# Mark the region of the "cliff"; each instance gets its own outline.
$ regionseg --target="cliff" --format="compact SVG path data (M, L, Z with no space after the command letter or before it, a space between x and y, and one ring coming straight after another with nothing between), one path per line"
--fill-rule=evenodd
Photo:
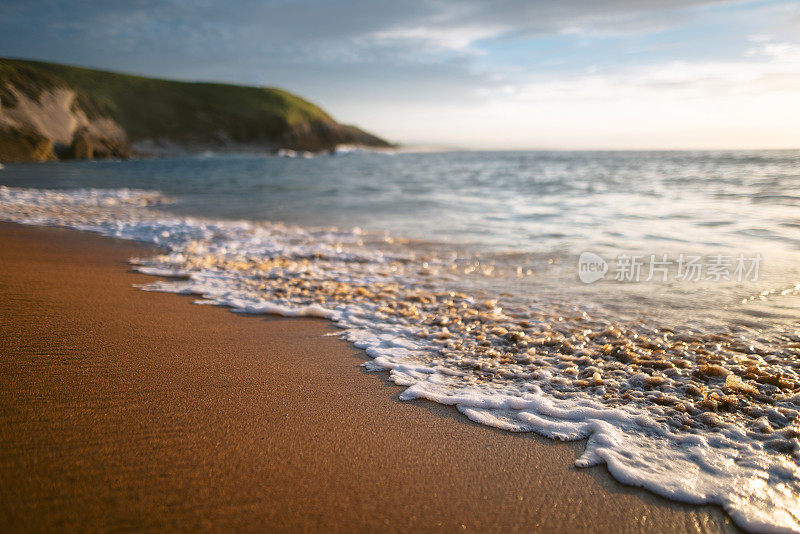
M47 63L0 58L0 162L39 161L74 158L83 159L203 151L207 150L269 152L283 148L312 151L332 150L339 145L358 145L372 147L389 147L387 142L354 126L340 124L317 106L283 90L212 83L176 82Z

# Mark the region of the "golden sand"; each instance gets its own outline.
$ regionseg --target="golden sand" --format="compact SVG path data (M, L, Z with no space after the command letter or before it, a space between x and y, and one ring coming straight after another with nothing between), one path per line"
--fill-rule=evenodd
M131 273L125 259L153 252L138 245L71 231L1 224L0 235L0 531L177 530L430 531L671 532L736 530L719 508L684 506L614 482L603 467L577 470L571 465L584 446L543 440L529 434L513 434L472 423L454 409L423 401L399 402L400 388L386 382L386 375L366 373L359 367L367 355L327 333L335 331L323 320L241 317L221 308L193 305L191 298L140 292L131 286L153 278Z

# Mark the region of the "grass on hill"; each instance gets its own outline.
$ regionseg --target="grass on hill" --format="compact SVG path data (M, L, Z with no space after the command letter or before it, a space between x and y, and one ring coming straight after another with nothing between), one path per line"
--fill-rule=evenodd
M78 91L78 103L87 113L112 116L126 130L131 140L162 138L190 142L229 140L236 142L250 142L277 138L291 126L305 122L319 122L334 123L333 119L318 107L311 103L280 89L251 87L214 83L196 83L169 81L35 61L0 59L0 97L4 105L14 107L13 95L4 89L4 81L9 81L29 96L38 96L40 90L63 86L68 86Z

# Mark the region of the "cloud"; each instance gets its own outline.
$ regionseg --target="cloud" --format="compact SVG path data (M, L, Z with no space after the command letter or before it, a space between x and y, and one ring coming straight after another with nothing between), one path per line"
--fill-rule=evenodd
M230 58L232 54L285 52L287 48L298 51L311 61L316 53L332 60L351 61L364 55L372 48L403 44L411 48L437 52L470 51L474 42L484 39L577 32L607 31L630 31L663 24L681 10L715 3L709 0L625 1L620 0L512 1L441 0L433 2L425 0L395 1L354 0L339 2L307 0L293 2L242 0L236 2L206 1L187 3L174 0L78 1L65 4L53 1L6 0L0 26L0 48L21 50L28 46L37 51L48 46L88 56L92 47L109 49L115 52L157 53L162 48L168 53L182 52L191 57L203 52L210 60Z
M789 93L800 94L800 44L767 42L748 50L742 59L726 61L673 61L602 72L597 71L565 76L541 75L515 85L502 86L496 94L486 93L487 98L519 101L553 102L582 100L595 102L616 101L654 101L711 98L733 95L754 95L766 98L773 93Z
M661 114L660 123L677 131L674 117L692 118L680 109L693 109L697 115L724 98L728 115L738 113L734 104L743 98L756 118L757 99L772 94L792 110L792 94L800 94L797 30L800 18L797 2L782 0L558 0L351 0L334 2L327 0L200 0L189 3L177 0L77 0L67 3L55 0L4 0L0 25L0 54L70 63L169 78L283 86L323 104L332 114L399 140L431 140L479 145L481 136L499 143L538 144L538 123L526 117L536 115L554 132L567 123L585 133L593 130L574 110L621 132L643 127L635 114L668 103L673 117ZM785 115L774 105L767 111L782 121ZM558 139L567 146L571 139L565 129ZM616 110L619 121L597 110Z
M417 26L415 27L404 27L378 31L364 36L361 40L368 46L387 44L406 46L410 43L416 43L415 49L419 48L427 53L456 52L481 53L471 46L477 41L495 37L505 30L500 27L482 26L442 28L436 28L428 26Z
M188 3L178 0L77 0L67 4L56 0L6 0L0 20L0 54L49 60L165 77L286 85L317 98L326 98L325 92L316 90L324 81L310 82L308 71L328 72L334 66L350 71L352 86L370 82L378 76L395 79L389 69L406 78L423 75L431 78L416 80L416 87L427 85L434 98L444 78L424 65L442 65L442 73L452 75L450 84L463 99L497 86L507 70L477 67L472 60L486 55L482 42L525 39L535 35L589 34L638 31L687 17L686 10L719 3L714 0L564 0L559 2L522 0L489 1L471 0L354 0L334 2L326 0L240 0L236 1L204 0ZM469 80L470 88L454 85ZM380 93L393 94L387 86Z

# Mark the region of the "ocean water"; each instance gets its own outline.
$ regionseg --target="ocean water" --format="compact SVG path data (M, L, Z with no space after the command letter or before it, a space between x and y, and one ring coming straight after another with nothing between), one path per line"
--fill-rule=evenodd
M755 531L800 532L800 151L745 152L544 152L354 153L305 159L245 156L206 156L154 160L8 165L0 171L0 219L42 225L60 225L161 245L162 255L132 260L141 272L161 276L141 289L196 294L200 303L222 304L244 313L322 316L342 327L342 335L372 356L367 369L389 372L393 381L406 387L402 399L423 398L455 406L471 420L516 432L534 432L561 440L588 439L578 466L605 464L616 479L675 500L722 505L740 526Z

